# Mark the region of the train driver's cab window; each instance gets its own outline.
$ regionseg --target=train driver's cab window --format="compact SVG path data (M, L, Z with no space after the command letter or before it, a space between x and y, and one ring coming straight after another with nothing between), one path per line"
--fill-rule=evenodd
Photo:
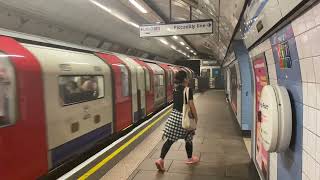
M144 68L145 76L146 87L146 91L150 91L151 90L151 86L150 77L149 70L146 68Z
M62 101L64 106L84 102L90 101L102 98L104 97L104 77L101 75L70 75L66 76L60 76L59 79L60 97Z
M0 57L0 127L3 127L15 124L17 116L16 90L15 73L14 68L9 59L4 54L0 53L0 55L4 55Z
M125 97L129 96L129 73L125 65L121 64L119 66L121 73L121 86L122 88L121 92L123 97Z

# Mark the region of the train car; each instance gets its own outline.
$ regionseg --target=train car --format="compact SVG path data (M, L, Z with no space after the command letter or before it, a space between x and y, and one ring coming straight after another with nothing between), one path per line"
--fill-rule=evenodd
M95 146L100 142L138 122L148 114L162 109L172 97L167 97L168 89L172 91L175 66L167 64L167 68L162 68L155 62L144 62L137 58L113 53L107 53L96 50L67 47L68 44L59 45L33 42L33 40L28 40L26 44L9 37L0 36L0 166L1 179L19 180L24 179L36 179L46 174L50 171L74 159Z
M118 132L132 125L133 121L132 97L131 92L131 74L129 69L125 63L119 58L116 55L104 53L97 53L97 56L104 60L107 64L109 64L112 70L113 74L113 78L114 100L114 112L115 110L114 116L115 114L114 120L115 118L114 127L115 131Z
M158 64L159 66L164 69L165 73L165 79L166 91L167 103L169 103L173 101L173 93L174 79L173 70L167 65L169 64L159 63Z
M147 62L146 64L152 69L154 75L153 77L153 81L154 87L153 85L154 95L154 108L157 110L164 106L167 102L166 94L165 77L165 72L159 65L152 63Z
M153 81L154 77L154 73L151 67L149 66L143 61L137 58L134 58L134 60L142 66L144 70L145 74L145 81L146 89L145 87L146 101L146 111L147 115L149 115L155 111L155 101L154 94L155 96L154 89L154 83Z
M1 62L2 69L1 80L6 82L6 86L2 102L2 121L0 129L0 167L2 179L35 179L61 164L71 157L82 152L101 139L106 137L112 133L113 112L112 99L112 89L110 69L97 57L92 54L19 43L11 38L0 36L0 49L4 58Z

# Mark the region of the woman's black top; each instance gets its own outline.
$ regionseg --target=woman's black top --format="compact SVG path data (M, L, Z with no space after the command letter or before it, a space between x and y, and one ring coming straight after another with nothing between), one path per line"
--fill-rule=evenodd
M182 112L183 106L183 96L184 88L186 88L182 85L177 85L174 90L173 95L173 109L178 110L176 111ZM189 88L189 100L193 100L193 92L191 88Z

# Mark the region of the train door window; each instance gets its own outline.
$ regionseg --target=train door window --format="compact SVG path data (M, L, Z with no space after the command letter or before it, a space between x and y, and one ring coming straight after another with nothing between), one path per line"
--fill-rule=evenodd
M62 104L65 106L80 103L94 100L99 99L104 97L104 77L101 75L64 75L59 77L60 99L61 97Z
M173 70L170 71L171 75L171 79L170 79L172 86L174 83L174 74Z
M146 87L146 91L150 91L151 89L150 77L149 70L146 68L144 68L145 76Z
M17 109L16 88L15 73L14 68L9 59L5 54L1 53L0 54L0 127L8 126L14 124L15 124L17 117Z
M158 82L159 86L164 86L165 84L164 79L164 75L158 75L159 84Z
M121 72L121 78L122 96L125 97L129 96L129 74L128 70L126 66L122 64L119 65Z
M168 78L166 79L168 86L170 83L171 75L169 69L166 74L168 75L166 77Z

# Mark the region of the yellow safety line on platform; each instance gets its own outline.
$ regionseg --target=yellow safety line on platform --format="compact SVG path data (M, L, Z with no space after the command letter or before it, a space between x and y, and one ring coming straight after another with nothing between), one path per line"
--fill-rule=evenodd
M84 174L79 178L77 179L80 180L84 180L86 179L93 174L107 163L122 151L132 143L158 122L165 116L170 112L171 108L170 109L154 121L133 137L127 142L120 147L111 154L101 161L96 165Z

